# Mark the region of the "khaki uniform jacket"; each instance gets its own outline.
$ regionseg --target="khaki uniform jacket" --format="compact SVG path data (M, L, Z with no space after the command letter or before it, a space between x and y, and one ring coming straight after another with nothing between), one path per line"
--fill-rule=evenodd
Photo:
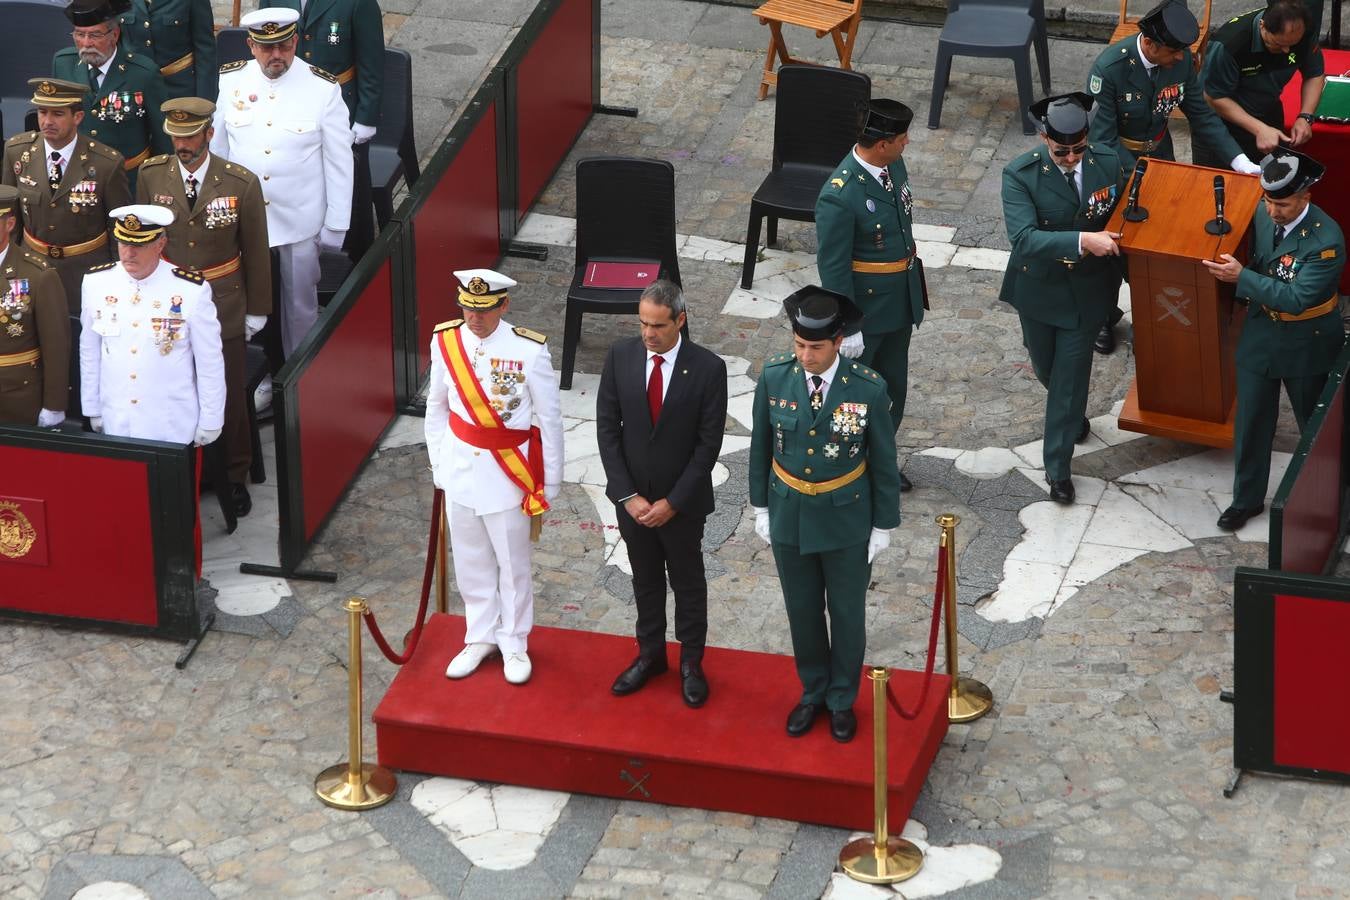
M16 246L9 246L0 265L0 358L38 351L38 359L20 364L0 366L0 423L34 425L42 408L63 412L67 407L70 343L70 329L66 303L58 274L45 259Z
M272 311L272 279L266 213L259 178L241 166L212 155L198 173L198 198L194 206L189 206L177 156L170 154L153 157L142 165L137 184L137 202L164 206L174 211L175 221L167 228L168 242L163 256L174 266L199 272L226 264L238 256L240 264L236 271L210 279L223 340L244 335L244 315L270 315Z

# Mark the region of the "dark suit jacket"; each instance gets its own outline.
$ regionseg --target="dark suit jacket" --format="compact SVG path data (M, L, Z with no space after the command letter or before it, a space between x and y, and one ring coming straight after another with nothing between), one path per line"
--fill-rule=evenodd
M606 495L616 503L636 493L653 502L665 498L680 515L706 517L714 508L711 472L722 445L727 405L727 372L721 357L685 339L676 358L659 419L653 429L646 397L646 348L638 337L614 343L607 356L597 398L597 434L600 454L607 476Z

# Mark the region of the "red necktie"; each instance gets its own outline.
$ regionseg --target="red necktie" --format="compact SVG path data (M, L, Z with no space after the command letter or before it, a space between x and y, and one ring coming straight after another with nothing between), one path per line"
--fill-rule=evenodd
M658 355L652 358L653 367L647 388L647 395L652 424L655 425L660 415L663 397L663 379L662 370L663 358Z

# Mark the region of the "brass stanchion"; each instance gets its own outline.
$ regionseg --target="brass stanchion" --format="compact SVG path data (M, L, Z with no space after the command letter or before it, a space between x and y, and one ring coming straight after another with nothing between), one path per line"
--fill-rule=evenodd
M885 667L871 667L867 675L873 683L874 752L874 812L875 832L873 838L861 838L847 844L840 852L840 865L848 876L858 881L874 884L887 884L906 880L918 873L923 863L923 854L915 844L901 837L891 838L888 833L887 788L887 702L886 689L889 673Z
M365 599L354 597L347 600L343 607L349 614L349 760L325 769L315 778L315 791L320 800L331 807L352 811L371 809L387 802L393 797L397 786L395 777L389 770L377 765L362 763L362 690L361 617L368 610Z
M436 611L443 614L448 612L448 518L444 503L442 507L437 540L436 584Z
M982 717L993 707L993 696L989 688L980 681L959 675L957 640L957 586L955 542L955 529L960 520L955 514L944 514L937 517L936 522L942 529L940 544L946 560L945 609L945 636L947 669L950 679L948 706L950 723L967 723Z

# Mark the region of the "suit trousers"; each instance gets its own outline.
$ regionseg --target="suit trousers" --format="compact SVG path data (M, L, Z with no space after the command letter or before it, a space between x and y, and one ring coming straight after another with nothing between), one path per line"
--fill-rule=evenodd
M858 361L868 366L881 375L887 386L888 395L891 401L891 414L893 426L897 434L904 414L907 394L908 356L913 326L907 326L897 331L864 335L864 350Z
M224 443L228 480L235 484L247 484L252 455L252 443L248 420L246 396L247 389L246 342L242 334L235 337L222 339L226 393L222 437Z
M661 527L651 528L638 524L628 513L621 503L616 508L619 531L626 545L633 573L632 582L637 612L636 633L640 656L665 660L667 579L674 594L675 612L675 635L681 646L681 662L698 662L702 659L707 633L707 589L702 550L702 542L706 518L677 514Z
M1023 337L1036 377L1047 390L1046 409L1044 424L1043 461L1047 479L1061 480L1070 478L1074 443L1085 415L1090 383L1094 339L1099 327L1059 328L1019 313Z
M831 711L850 709L857 698L866 643L866 592L871 573L866 542L832 551L802 554L797 546L773 542L772 548L783 591L798 675L803 687L801 703L824 703Z
M528 517L515 507L502 511L480 515L470 508L451 501L448 517L456 583L465 606L466 624L466 643L495 643L504 654L526 651L528 634L533 624L533 592Z
M1279 412L1279 390L1282 382L1289 397L1299 429L1303 430L1312 414L1327 379L1326 373L1299 377L1271 378L1238 366L1236 375L1237 405L1234 436L1235 456L1235 472L1232 506L1244 509L1252 509L1264 504L1269 480L1270 461Z
M280 320L283 352L288 358L314 325L318 315L317 285L320 278L320 251L316 237L278 247L280 260Z

